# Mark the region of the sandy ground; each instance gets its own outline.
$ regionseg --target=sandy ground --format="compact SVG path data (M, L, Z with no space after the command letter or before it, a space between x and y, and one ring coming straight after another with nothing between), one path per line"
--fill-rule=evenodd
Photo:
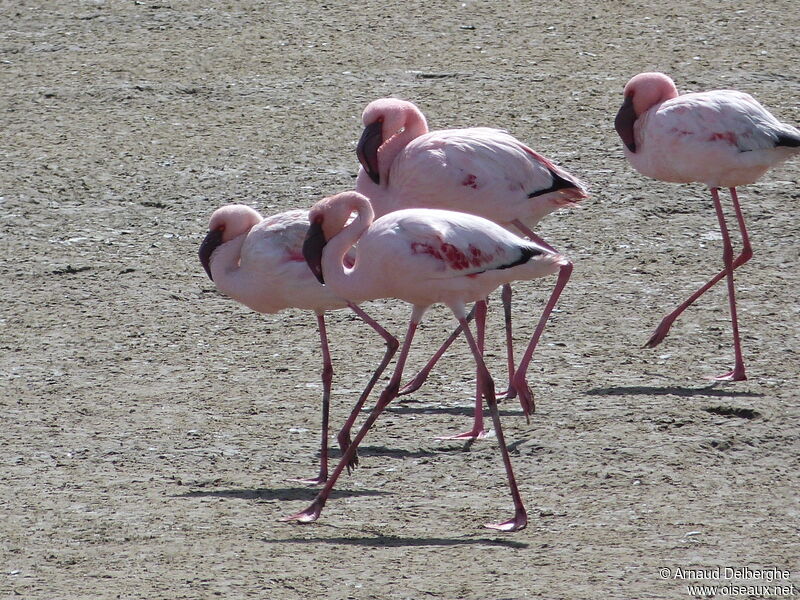
M199 2L195 0L91 1L62 3L27 1L0 3L2 294L2 424L0 438L0 598L356 598L360 599L689 598L691 578L678 569L776 568L796 579L800 563L798 487L798 248L795 220L800 162L787 163L740 192L756 254L736 275L749 382L713 385L705 379L731 367L730 326L724 285L687 312L657 350L641 348L660 318L721 266L721 242L707 189L648 181L628 168L612 123L627 78L643 70L664 70L686 91L730 87L751 92L785 121L800 123L798 56L800 12L794 2L385 2ZM223 203L245 202L265 213L301 207L354 184L361 109L372 99L392 95L416 101L434 128L474 125L501 126L589 182L594 195L581 208L549 216L539 232L575 260L575 273L530 370L538 410L528 425L515 402L502 404L506 434L531 520L527 529L514 535L491 532L480 525L510 515L511 503L495 439L468 444L434 440L468 427L473 383L466 344L458 343L424 389L390 409L365 441L359 470L343 479L318 524L283 524L277 519L304 507L316 492L287 478L316 474L321 364L313 315L297 311L260 317L214 291L195 257L210 213ZM383 350L371 331L342 311L330 315L336 376L332 420L340 424ZM519 348L529 336L552 282L518 285L514 303ZM424 323L410 369L420 366L450 328L451 316L440 307ZM365 305L387 328L402 335L409 308L390 300ZM492 301L489 363L501 384L504 378L499 301ZM753 589L737 597L782 598L785 590ZM749 585L787 583L753 571L744 577ZM722 572L704 583L739 584Z

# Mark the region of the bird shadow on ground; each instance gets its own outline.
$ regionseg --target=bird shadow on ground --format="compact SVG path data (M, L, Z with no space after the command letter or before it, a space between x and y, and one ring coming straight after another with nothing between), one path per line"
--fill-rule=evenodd
M295 487L271 488L241 489L201 490L194 490L181 494L177 494L172 497L185 498L198 498L207 497L230 498L252 500L274 500L281 501L310 500L319 491L313 486L299 486ZM389 492L373 490L334 490L330 494L330 499L369 496L382 496L389 495Z
M514 540L487 538L456 538L434 537L410 537L377 534L369 536L340 536L321 538L304 538L272 539L264 538L260 541L267 543L306 544L322 544L373 547L393 547L456 546L486 546L503 547L515 549L523 549L528 548L530 544Z
M475 440L439 440L443 442L449 441L453 443L450 445L443 445L431 450L419 448L411 450L378 445L358 445L358 457L385 457L397 459L418 458L431 458L439 456L443 454L469 451ZM331 449L329 455L332 460L337 460L341 458L341 451L337 449ZM319 458L319 451L317 455Z
M685 397L705 396L714 397L764 397L764 393L744 391L733 391L726 388L717 387L717 383L698 388L694 387L670 386L620 386L590 389L585 394L595 396L616 395L671 395Z
M422 406L416 407L405 404L400 404L396 405L391 405L386 408L386 412L397 414L441 414L471 417L474 413L474 406L466 407L438 407ZM521 409L514 410L509 409L505 410L499 410L500 417L521 416L525 415ZM511 399L506 402L512 402Z
M403 458L425 458L434 457L444 453L457 451L461 448L444 447L434 450L417 449L413 450L401 449L375 445L369 446L364 446L360 445L358 448L358 455L362 457L372 456L373 457L388 457L400 459Z
M418 458L436 457L445 454L471 452L476 443L480 446L487 441L492 444L497 440L493 435L486 440L476 440L472 439L462 440L440 440L444 442L452 442L452 446L442 446L433 451L420 449L416 450L393 449L383 446L377 446L359 447L359 456L364 457ZM506 445L511 453L518 452L519 448L526 445L526 453L532 453L545 451L545 447L535 444L531 444L531 438L525 438Z

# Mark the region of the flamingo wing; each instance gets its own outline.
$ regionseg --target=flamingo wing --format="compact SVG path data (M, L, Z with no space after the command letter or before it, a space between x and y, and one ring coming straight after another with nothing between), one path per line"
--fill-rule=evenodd
M291 210L265 218L261 223L252 228L242 249L241 262L256 264L269 268L278 269L288 262L303 262L301 249L308 226L308 210Z
M800 132L796 129L780 122L750 95L732 90L720 90L711 92L686 94L664 103L658 110L660 128L668 133L687 136L697 143L727 144L739 152L746 152L771 149L779 145L789 145L800 144Z
M390 226L398 246L398 254L419 262L431 277L444 278L476 274L491 270L508 268L526 261L532 256L541 253L541 249L513 235L494 223L469 214L429 209L409 209L395 212ZM380 226L380 219L374 224Z
M427 172L432 181L424 183L435 188L445 183L451 188L461 186L467 194L473 189L489 195L499 194L507 195L511 192L521 193L526 196L551 186L553 177L549 164L510 135L501 130L486 128L472 128L468 129L435 131L415 140L404 153L400 176L404 180L399 184L405 187L406 180Z

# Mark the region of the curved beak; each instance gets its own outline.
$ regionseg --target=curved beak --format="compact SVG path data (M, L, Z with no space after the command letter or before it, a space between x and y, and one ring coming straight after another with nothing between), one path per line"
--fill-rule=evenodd
M636 147L634 137L634 124L637 118L633 107L632 96L627 96L624 101L617 114L615 120L615 128L623 142L630 151L636 153Z
M219 229L209 231L199 248L199 259L209 278L213 281L213 277L210 268L210 260L214 250L222 244L223 231Z
M378 164L378 150L383 142L382 131L383 125L382 121L376 121L365 127L359 140L356 151L358 159L366 172L375 184L380 184L380 180Z
M323 231L321 223L317 222L313 222L309 227L305 237L302 250L303 255L310 269L320 283L324 285L324 279L321 266L323 249L327 243Z

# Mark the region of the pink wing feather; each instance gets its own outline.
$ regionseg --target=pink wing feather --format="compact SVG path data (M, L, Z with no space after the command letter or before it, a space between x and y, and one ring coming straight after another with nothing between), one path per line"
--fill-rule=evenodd
M437 264L434 270L446 278L455 275L468 275L505 267L519 260L523 254L523 247L531 244L508 232L500 226L469 214L429 210L422 212L411 209L394 212L386 217L401 246L397 250L424 260L434 260ZM372 226L381 229L381 218Z

